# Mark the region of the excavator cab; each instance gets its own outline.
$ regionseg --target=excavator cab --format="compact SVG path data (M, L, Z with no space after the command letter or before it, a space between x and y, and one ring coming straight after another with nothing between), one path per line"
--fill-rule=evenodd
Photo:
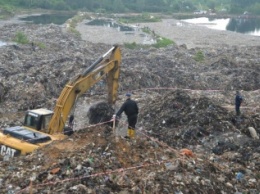
M54 112L46 109L36 109L34 110L30 110L26 113L23 126L18 126L5 128L1 134L0 132L0 138L2 139L0 145L0 155L5 156L7 155L11 157L17 156L21 154L26 154L31 152L37 148L41 145L49 144L53 139L45 132L48 130L48 126L52 116ZM22 144L24 146L21 146L21 142Z
M6 128L3 131L3 133L0 133L0 138L3 138L5 134L4 140L0 144L0 155L4 156L8 155L12 157L17 156L21 154L26 154L31 152L40 146L48 144L52 141L52 137L47 133L50 121L53 115L53 111L41 108L41 109L28 110L26 113L23 126L18 126ZM71 129L65 128L64 130L68 134L72 134ZM18 146L21 142L24 146Z
M33 129L38 130L36 131L46 132L48 131L48 127L51 119L53 115L53 111L52 111L45 109L33 109L35 110L31 110L27 111L26 116L25 114L24 124L23 126Z

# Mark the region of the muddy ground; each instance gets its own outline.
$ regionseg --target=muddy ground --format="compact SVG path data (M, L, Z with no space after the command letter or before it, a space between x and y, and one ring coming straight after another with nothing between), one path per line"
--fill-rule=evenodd
M126 92L133 92L133 98L139 103L140 111L137 127L137 136L135 140L124 140L126 125L124 116L120 119L117 138L108 125L90 126L88 122L88 112L93 103L106 100L106 85L104 81L90 89L77 102L75 112L75 133L67 139L57 142L38 150L30 155L15 158L1 157L0 190L4 193L116 193L124 194L131 193L199 193L255 193L259 193L260 173L259 175L260 147L259 139L260 127L259 103L260 97L260 55L259 38L230 32L222 32L189 25L179 25L177 20L165 20L161 23L154 24L139 24L148 26L158 34L173 39L178 44L159 49L151 47L133 50L125 48L123 43L133 39L125 39L113 31L104 29L95 31L91 28L77 28L82 34L82 39L67 31L65 27L53 25L9 24L1 26L0 40L8 42L8 45L1 47L0 64L0 128L22 124L24 110L42 107L53 109L57 98L68 80L83 71L114 44L119 44L122 52L122 60L119 93L119 97L114 107L116 111L124 101ZM236 117L234 111L234 96L236 90L240 90L245 100L241 108L242 113L241 117ZM20 45L11 42L18 31L25 33L33 44ZM202 52L205 59L199 62L194 59L198 52ZM250 132L249 127L253 128L256 134Z

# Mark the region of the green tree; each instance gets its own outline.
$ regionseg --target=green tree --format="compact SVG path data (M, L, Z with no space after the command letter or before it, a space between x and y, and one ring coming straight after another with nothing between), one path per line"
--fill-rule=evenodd
M260 15L260 3L255 3L255 4L250 6L248 10L253 13L256 14Z
M207 5L210 9L215 10L216 4L217 3L213 0L211 0L207 2Z
M82 10L93 11L100 10L112 12L127 12L125 11L134 12L174 12L179 11L183 12L190 11L197 9L202 9L229 8L229 6L232 13L242 13L245 11L250 11L253 13L259 13L259 0L0 0L0 6L10 7L15 6L27 8L40 8L49 9L66 10L70 9L75 10Z
M230 10L231 13L242 13L252 6L253 6L257 3L258 3L259 0L231 0L230 7L231 7Z
M116 12L120 12L124 11L125 7L122 1L123 0L114 0L112 4L113 6L113 11Z

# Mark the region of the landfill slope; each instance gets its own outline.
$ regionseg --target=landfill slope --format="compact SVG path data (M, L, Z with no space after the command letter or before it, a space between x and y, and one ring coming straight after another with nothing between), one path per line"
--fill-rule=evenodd
M97 102L102 102L100 108L107 114L114 113L105 104L107 93L105 80L94 86L81 97L76 104L75 113L75 133L66 139L46 146L29 155L13 158L1 157L0 167L0 193L118 193L122 194L135 193L260 193L260 176L259 172L260 150L259 138L260 128L259 104L260 96L260 73L259 46L252 45L249 41L248 45L217 45L210 48L206 47L188 48L184 45L174 45L158 49L152 47L130 50L119 44L122 52L122 61L119 84L119 94L115 109L117 110L124 101L126 92L132 93L140 108L137 126L137 136L135 140L127 140L123 138L126 127L124 114L119 122L119 137L109 125L94 125L98 121L89 112ZM27 109L45 107L52 110L61 91L68 81L83 71L113 45L85 41L56 25L11 24L1 26L0 39L9 44L0 48L0 128L18 125L22 125L24 113ZM234 97L236 90L240 90L244 98L240 117L236 116L234 110ZM15 44L11 42L18 31L25 32L31 44ZM196 55L201 52L205 58L200 61L196 60ZM252 136L252 127L258 136ZM110 120L110 115L101 121Z

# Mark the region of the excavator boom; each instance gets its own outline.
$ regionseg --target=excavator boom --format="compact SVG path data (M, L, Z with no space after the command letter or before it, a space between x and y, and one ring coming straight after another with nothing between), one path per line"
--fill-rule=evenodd
M24 126L9 127L0 132L0 155L12 157L22 154L32 153L36 149L51 143L52 141L66 138L64 129L66 129L65 124L71 111L73 108L78 97L84 93L103 78L106 76L108 88L108 103L114 104L117 98L118 82L120 72L121 56L121 52L118 46L114 46L97 60L83 72L67 83L61 93L55 105L54 112L46 109L36 109L27 111L24 121ZM106 56L111 53L110 57Z
M62 91L58 99L54 110L54 114L50 122L48 132L50 134L61 133L63 130L69 114L77 98L84 93L105 76L107 76L108 92L108 102L112 104L116 102L118 86L119 72L119 67L121 63L121 54L120 50L118 46L114 46L107 52L96 61L81 74L74 79L69 82ZM112 51L110 58L105 60L105 57Z

